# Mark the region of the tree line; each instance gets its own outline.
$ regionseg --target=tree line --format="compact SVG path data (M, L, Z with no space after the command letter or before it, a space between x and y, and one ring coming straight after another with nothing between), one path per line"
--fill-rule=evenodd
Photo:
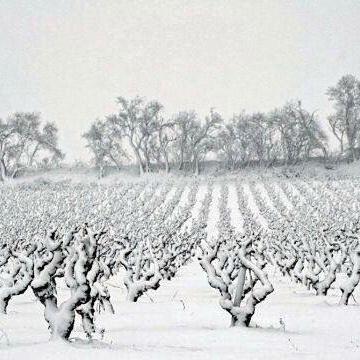
M104 167L115 166L120 169L122 162L135 158L141 174L162 169L168 173L172 169L192 171L199 175L202 162L210 154L226 168L231 170L250 165L271 166L275 164L293 165L314 157L320 157L325 160L329 159L329 141L326 132L320 127L317 113L306 110L300 101L292 101L267 113L250 113L242 112L225 121L221 115L212 108L203 120L193 111L182 111L169 118L163 117L163 105L157 101L146 102L141 96L129 99L120 96L117 100L118 112L107 116L102 120L96 120L84 135L87 145L93 156L94 163L103 174ZM342 159L353 161L359 159L360 129L360 82L352 75L346 75L341 78L335 86L329 88L326 93L335 111L327 118L330 129L339 143L340 150L338 154Z
M102 177L107 167L122 168L123 164L136 162L140 174L162 170L168 173L172 170L189 171L199 174L206 158L216 159L226 169L233 170L250 165L269 166L280 164L293 165L317 156L327 161L332 155L329 150L329 140L325 131L320 126L317 112L304 109L301 101L292 101L267 113L260 112L254 113L241 112L226 120L213 108L202 120L194 110L181 111L170 117L164 116L164 106L158 101L148 101L138 96L131 99L117 97L118 111L93 122L90 127L83 135L86 145L92 156L92 163L99 169L99 173ZM33 168L58 166L64 158L64 154L58 147L58 130L55 124L49 122L42 124L39 113L15 113L6 120L0 120L0 180L17 176L23 171ZM355 162L360 156L360 82L354 75L345 75L333 86L328 89L326 93L333 106L333 112L327 118L329 127L339 145L338 158Z

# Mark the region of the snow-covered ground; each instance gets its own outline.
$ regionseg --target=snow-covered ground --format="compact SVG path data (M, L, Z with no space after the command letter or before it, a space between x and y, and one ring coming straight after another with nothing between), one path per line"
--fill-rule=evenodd
M105 329L103 340L86 341L78 319L69 343L49 341L49 333L43 314L43 308L29 289L25 294L15 297L10 303L7 316L0 314L0 360L34 359L38 360L107 359L300 359L360 359L359 305L354 301L360 298L360 290L356 290L350 306L339 306L340 292L336 283L327 296L317 296L303 286L294 284L268 266L268 273L275 290L266 300L257 307L249 328L230 328L230 317L219 305L219 293L208 285L206 275L194 257L191 263L181 268L172 281L163 281L159 289L145 293L136 304L125 301L126 292L120 277L111 278L108 284L116 314L100 314L96 320L97 325ZM226 184L229 190L228 206L231 213L231 222L238 232L243 232L243 217L238 205L236 186L240 188L250 212L261 226L267 228L267 220L260 214L253 191L258 191L269 207L275 209L276 205L261 181L255 183L231 179ZM218 234L217 223L219 219L219 200L222 182L216 181L213 188L207 228L209 239L216 238ZM200 183L191 217L185 225L190 226L196 222L201 208L201 204L209 188L208 184ZM295 205L278 184L274 183L274 190L285 208L292 210ZM186 205L191 186L186 183L176 209ZM295 193L304 202L304 198L296 185L288 183L288 194ZM169 203L175 194L178 185L167 192L164 203ZM308 196L315 195L308 183L301 182L308 192ZM160 195L162 185L153 194ZM66 292L64 285L60 292Z
M357 305L349 306L338 306L339 293L319 298L302 287L295 286L277 277L274 283L275 290L265 302L260 305L254 317L250 328L229 328L229 316L218 306L218 293L208 286L205 274L195 261L181 269L173 281L164 283L157 291L141 298L139 303L127 303L123 288L111 287L111 291L116 314L101 315L97 320L106 330L103 341L89 344L78 341L72 344L54 343L49 341L49 333L42 315L42 306L36 302L30 292L18 297L9 305L9 315L0 315L0 329L5 332L9 341L7 346L4 336L1 340L0 359L5 360L34 359L38 360L107 359L283 359L360 359L359 309ZM72 337L80 336L76 330L80 330L78 323Z

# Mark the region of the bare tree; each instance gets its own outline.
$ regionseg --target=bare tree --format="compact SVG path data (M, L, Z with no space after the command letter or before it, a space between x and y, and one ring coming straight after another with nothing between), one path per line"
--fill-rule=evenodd
M185 162L189 160L188 158L189 140L190 142L189 136L192 129L196 126L197 120L197 114L193 111L182 111L174 116L173 121L175 125L176 139L173 149L175 153L175 157L177 158L178 162L178 169L183 170Z
M205 119L205 123L201 124L200 121L194 123L190 130L188 134L188 144L189 148L188 149L193 166L194 171L196 175L200 174L200 162L205 158L209 151L215 150L216 146L216 133L223 121L220 115L211 108L209 115Z
M292 110L294 112L294 116L297 118L304 133L306 138L305 147L305 159L309 159L312 152L318 150L322 151L324 158L328 157L327 156L327 147L326 140L327 142L327 137L324 132L320 127L317 120L316 112L310 113L302 107L301 101L298 101L296 105L295 103Z
M104 121L96 120L91 126L90 130L83 135L87 142L87 147L93 152L95 165L99 168L100 174L102 178L104 166L111 164L115 165L119 171L121 168L121 164L123 159L128 157L123 148L122 139L114 131L108 121Z
M150 171L151 155L152 148L151 147L152 139L156 132L158 127L159 116L162 106L159 102L153 101L146 103L141 97L135 97L134 99L128 100L123 97L119 97L117 100L120 108L117 114L108 117L108 121L112 124L114 132L115 132L120 136L127 138L135 156L139 167L140 174Z
M203 123L198 119L197 114L193 111L181 111L173 117L174 129L176 133L176 139L173 147L174 157L177 158L179 170L183 170L185 163L191 163L193 169L196 174L200 174L200 163L205 157L210 150L215 150L217 142L215 136L223 120L219 114L213 110L211 110L209 115L205 118L205 122Z
M360 112L360 82L352 75L344 75L338 82L336 86L329 88L326 94L329 96L329 100L334 103L335 113L328 118L329 123L333 133L340 143L341 153L344 151L344 145L343 138L345 134L350 156L351 162L358 158L357 157L355 149L359 132Z
M157 127L156 136L153 137L153 141L151 145L151 150L153 154L152 157L157 160L157 162L161 165L162 161L165 165L165 169L166 173L170 173L170 161L171 149L173 144L176 139L176 134L174 130L174 126L175 126L174 122L168 121L167 122L164 118L160 118Z
M243 112L233 117L229 123L225 125L219 137L219 145L220 155L227 160L228 167L233 169L241 165L243 166L247 164L252 160L260 164L271 163L276 159L277 153L277 144L275 140L275 130L265 114L261 113L247 114Z
M325 143L326 137L317 123L315 113L310 113L302 108L301 101L288 103L280 109L275 109L270 115L270 121L277 130L281 145L282 157L287 164L295 164L300 160L309 157L313 150L320 149L326 157L327 152Z
M234 147L238 154L241 164L245 164L251 159L252 155L252 142L251 127L249 121L249 117L244 112L238 115L234 115L228 127L228 129L232 135L234 142Z
M220 159L225 162L228 169L230 170L234 170L238 167L240 163L241 153L241 149L237 141L236 135L234 131L233 124L231 123L225 125L223 129L219 133L217 143L217 148L219 152Z
M21 170L32 168L44 158L45 154L51 156L53 161L57 159L63 159L64 155L58 148L58 142L57 129L55 125L51 123L47 123L41 128L40 114L34 113L19 113L12 114L6 121L0 121L0 180L16 177Z

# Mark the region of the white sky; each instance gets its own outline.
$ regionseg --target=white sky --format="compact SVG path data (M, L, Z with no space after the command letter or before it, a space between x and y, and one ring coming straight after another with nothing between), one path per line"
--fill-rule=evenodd
M67 153L67 159L87 158L81 134L86 131L92 121L116 110L115 97L120 96L130 97L137 94L162 101L168 114L187 109L195 109L202 116L213 106L227 118L243 109L250 111L267 111L292 99L302 99L304 106L311 110L319 109L322 120L331 110L324 92L343 75L351 72L360 78L360 0L291 1L221 0L186 1L164 0L130 1L23 0L0 0L0 117L4 118L13 111L41 111L43 119L56 122L59 126L62 146Z

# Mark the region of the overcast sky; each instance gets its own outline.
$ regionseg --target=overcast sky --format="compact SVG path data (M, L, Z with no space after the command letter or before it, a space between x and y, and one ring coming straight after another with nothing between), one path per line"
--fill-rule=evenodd
M310 110L318 109L323 120L331 109L324 92L343 75L351 72L360 78L360 0L288 1L225 0L213 1L176 1L66 0L60 1L0 0L0 117L5 118L13 111L40 111L43 119L56 122L60 130L61 144L69 160L87 157L81 135L89 126L92 121L116 110L116 96L132 97L136 94L161 101L169 114L186 109L194 109L202 116L213 106L227 118L243 109L250 111L267 111L292 99L302 99L304 106Z

